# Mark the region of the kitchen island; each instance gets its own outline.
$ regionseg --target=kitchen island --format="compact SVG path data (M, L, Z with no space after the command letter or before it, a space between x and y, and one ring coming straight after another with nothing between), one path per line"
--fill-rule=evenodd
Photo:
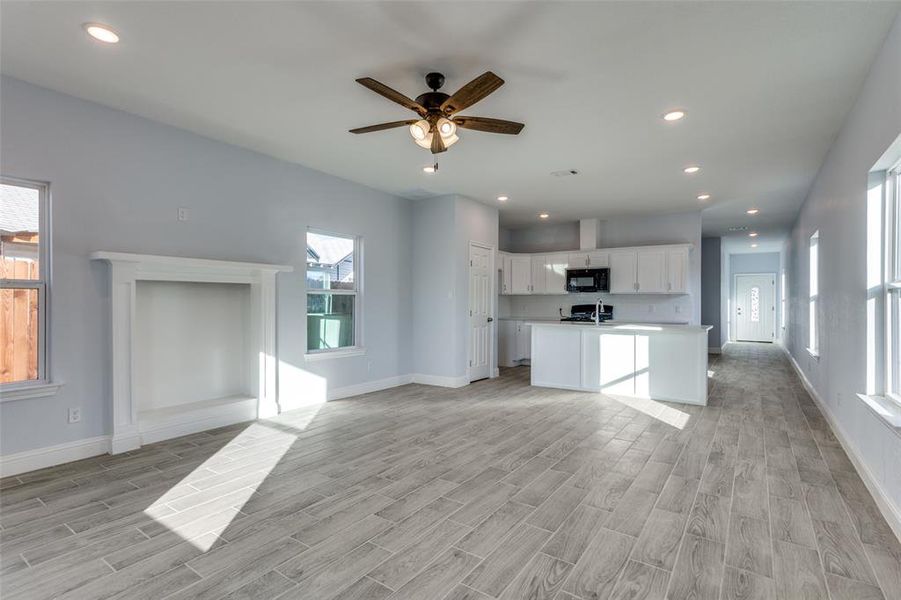
M619 323L571 323L532 321L531 326L531 384L537 386L599 392L607 394L700 405L707 404L707 333L711 327L702 325Z

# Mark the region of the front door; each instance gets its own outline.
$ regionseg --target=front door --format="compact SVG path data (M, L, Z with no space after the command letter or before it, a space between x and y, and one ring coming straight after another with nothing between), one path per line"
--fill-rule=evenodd
M736 275L735 288L735 309L736 341L774 342L775 334L775 274L748 274L746 275Z
M470 348L469 353L470 381L488 378L490 374L490 357L491 324L493 320L491 314L491 298L492 294L491 277L491 249L472 244L470 249L469 303L470 321Z

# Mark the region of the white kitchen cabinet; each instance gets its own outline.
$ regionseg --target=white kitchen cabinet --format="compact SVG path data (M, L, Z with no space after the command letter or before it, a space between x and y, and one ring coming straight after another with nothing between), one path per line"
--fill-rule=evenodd
M536 294L544 294L546 290L546 256L542 255L531 255L531 293Z
M501 273L500 290L500 294L504 295L508 295L512 293L511 255L504 253L498 253L498 263Z
M610 252L609 257L610 277L609 281L611 294L632 294L636 293L637 277L637 252L633 250L622 251Z
M500 320L498 330L498 361L500 366L511 367L519 365L521 360L529 360L531 356L531 324L523 321L511 320Z
M603 251L592 251L588 253L588 268L604 268L609 266L609 252Z
M519 321L519 325L517 331L517 354L518 360L531 360L531 339L532 327L531 323Z
M581 252L579 253L570 253L567 258L569 266L573 269L588 268L589 264L589 252Z
M517 334L518 326L520 322L508 320L500 320L498 325L498 365L508 367L516 366L517 344Z
M636 293L645 294L666 293L666 251L658 249L637 249L636 254Z
M668 250L666 256L666 290L668 293L679 294L687 293L687 280L689 256L689 249L681 247Z
M568 256L560 254L546 255L545 264L545 293L550 294L566 294L566 271L569 266Z
M510 260L511 283L510 285L510 294L527 294L531 293L531 277L532 262L530 255L511 255Z
M552 294L566 294L566 269L597 268L610 268L610 294L688 294L689 260L691 244L672 244L655 246L603 249L564 253L519 254L499 253L501 269L500 293L505 295Z
M588 252L570 253L567 256L568 268L574 269L589 268L603 268L609 266L609 257L610 253L606 251L586 251Z

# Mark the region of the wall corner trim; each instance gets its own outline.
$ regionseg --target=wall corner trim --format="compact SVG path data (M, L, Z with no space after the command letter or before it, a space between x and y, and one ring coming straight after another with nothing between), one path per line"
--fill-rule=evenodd
M4 477L12 476L36 470L110 453L110 436L98 436L52 446L25 451L0 457L0 473Z
M419 384L436 386L440 387L457 388L465 386L470 383L467 376L450 377L424 374L414 374L411 382Z
M870 493L873 497L881 513L897 537L901 540L901 507L895 506L847 439L844 433L827 406L800 367L790 352L785 346L780 346L800 379L804 387L814 400L818 407Z

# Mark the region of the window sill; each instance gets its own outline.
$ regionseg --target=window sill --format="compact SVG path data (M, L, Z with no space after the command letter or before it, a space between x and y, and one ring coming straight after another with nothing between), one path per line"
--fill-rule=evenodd
M361 356L366 354L365 348L349 348L339 350L318 352L308 353L304 355L305 361L316 361L341 358L357 356Z
M881 419L891 426L897 428L901 428L901 404L889 397L861 394L857 396Z
M18 384L7 387L0 388L0 402L7 402L33 398L48 397L55 395L63 383L50 383L44 382L42 383L36 383Z
M820 355L817 351L812 349L808 347L806 349L810 356L819 361Z

